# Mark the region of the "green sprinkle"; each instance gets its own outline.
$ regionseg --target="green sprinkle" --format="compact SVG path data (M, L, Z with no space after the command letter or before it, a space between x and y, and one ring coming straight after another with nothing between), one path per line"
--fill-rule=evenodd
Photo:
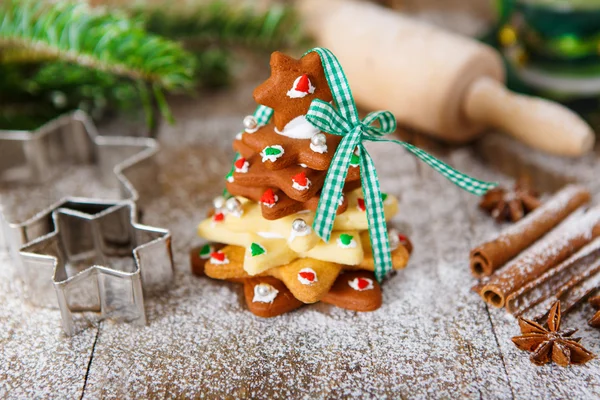
M340 239L341 243L345 246L349 246L351 243L353 239L353 236L348 234L344 234L346 233L340 235Z
M281 154L281 150L280 150L276 148L270 147L266 147L264 151L265 155L269 156L273 155L277 155Z
M387 199L388 195L387 193L382 193L381 196L382 201L385 201Z
M355 166L359 165L360 161L360 157L358 155L354 154L353 153L351 159L350 164L354 166Z
M266 249L262 246L259 244L253 242L250 247L251 255L253 257L261 255L266 253Z
M208 258L211 252L212 252L212 248L209 244L205 244L200 250L199 254L200 258Z

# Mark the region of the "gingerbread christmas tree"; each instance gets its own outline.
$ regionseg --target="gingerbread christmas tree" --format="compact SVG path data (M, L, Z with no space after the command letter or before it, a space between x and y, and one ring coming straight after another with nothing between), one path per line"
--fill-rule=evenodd
M360 178L359 155L353 155L348 168L330 239L325 243L311 227L324 184L342 137L322 132L305 118L314 99L330 103L333 98L320 55L314 51L297 60L276 51L271 57L271 76L253 92L257 103L273 111L269 122L261 124L259 116L249 116L244 119L244 131L235 138L233 145L238 155L226 180L226 187L231 196L215 198L212 215L198 225L198 234L211 242L192 253L194 271L214 278L244 282L247 306L254 314L266 317L278 315L306 304L321 301L357 311L371 311L381 305L381 289L373 273L375 266L368 229L369 225ZM412 246L406 237L391 228L389 233L392 265L397 269L406 267ZM386 221L398 212L398 202L394 196L381 194L381 202Z
M255 117L249 116L244 120L245 129L234 143L234 148L240 155L227 179L227 188L231 194L260 202L263 216L268 219L276 219L305 210L316 210L321 190L334 153L342 137L322 133L308 121L305 116L314 98L330 102L332 97L318 53L310 53L299 61L275 51L271 59L271 77L253 91L256 102L273 110L272 123L259 127ZM357 161L350 168L344 188L345 192L360 188L360 175ZM348 204L345 196L340 203L338 213L345 212Z

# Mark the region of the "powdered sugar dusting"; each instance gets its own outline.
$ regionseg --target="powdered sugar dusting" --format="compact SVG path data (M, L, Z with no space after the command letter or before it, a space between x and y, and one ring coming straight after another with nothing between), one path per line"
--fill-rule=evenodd
M509 338L519 332L515 321L503 311L489 310L477 295L468 290L473 282L468 266L469 249L486 234L497 233L498 226L476 208L478 199L462 192L398 147L371 144L367 146L377 165L382 189L400 198L400 214L393 219L416 245L410 264L383 284L383 308L371 313L355 313L319 303L277 318L262 320L246 311L241 285L194 277L189 272L188 249L201 241L195 236L195 224L204 217L213 197L219 195L233 156L229 146L240 120L223 118L223 124L190 119L181 127L162 130L161 174L157 179L166 194L153 200L145 211L145 223L171 228L177 272L172 290L146 299L148 326L141 328L107 321L88 329L71 339L62 337L58 312L23 306L18 298L18 284L0 280L0 356L0 398L9 392L16 397L78 397L82 390L90 355L94 351L83 397L142 398L154 397L323 398L361 397L366 398L396 397L431 398L593 397L600 395L600 380L597 360L583 367L564 369L531 366L527 355L516 349ZM468 150L454 152L450 161L456 166L482 179L505 179L479 164ZM565 327L578 327L587 347L599 353L598 332L586 327L584 310L565 319ZM5 253L0 253L0 264L8 264Z

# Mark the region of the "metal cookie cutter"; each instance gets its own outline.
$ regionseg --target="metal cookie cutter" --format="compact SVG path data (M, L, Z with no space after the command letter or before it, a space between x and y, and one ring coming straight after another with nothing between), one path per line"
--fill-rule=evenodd
M80 264L77 258L68 257L54 261L37 263L28 255L21 256L20 249L30 242L36 253L44 253L37 245L53 233L60 249L49 252L48 256L80 254L81 247L71 242L61 243L68 237L86 237L90 240L100 240L106 232L138 226L134 214L136 206L143 209L146 200L156 196L158 187L156 183L157 167L154 158L159 146L155 140L146 138L100 136L90 118L84 112L78 111L52 121L33 132L15 131L0 131L0 182L24 184L36 184L50 179L67 167L75 165L92 165L97 168L103 181L118 188L120 198L108 203L95 199L66 197L50 205L29 219L22 221L0 206L0 244L5 243L17 267L16 276L24 282L24 297L35 305L46 307L60 307L64 318L73 310L86 309L101 311L114 316L98 302L82 301L83 307L76 306L79 300L70 301L77 287L85 287L88 275L98 275L98 271L108 272L111 267L95 268L80 275L70 273L63 275L59 272L63 260L69 268ZM172 281L173 267L168 231L146 227L150 230L160 234L152 248L163 248L168 257L160 259L160 264L146 268L147 257L139 257L140 250L148 240L131 240L126 248L136 245L129 253L129 257L138 254L136 267L139 271L144 290L166 286ZM113 302L117 298L125 303L130 300L129 294L116 292L109 297L101 287L106 278L102 277L98 282L98 292L103 301ZM86 259L103 264L114 249L94 248L87 246L96 256ZM81 233L82 226L73 215L79 215L79 220L102 221L91 223L94 229L88 228ZM123 223L124 211L114 211L126 207L129 226ZM161 273L144 274L145 270L160 270ZM61 300L61 288L67 287ZM132 303L139 307L142 303L136 300ZM62 282L64 276L73 277ZM72 222L64 224L64 218ZM118 237L113 232L109 236Z
M172 280L172 268L164 268L171 265L170 231L136 223L136 208L132 201L115 203L68 202L50 213L55 225L54 231L27 244L21 250L24 271L31 276L37 275L44 281L53 270L52 280L62 317L63 328L68 335L75 334L72 311L101 311L101 316L132 321L141 325L146 324L142 286L146 291L159 288Z

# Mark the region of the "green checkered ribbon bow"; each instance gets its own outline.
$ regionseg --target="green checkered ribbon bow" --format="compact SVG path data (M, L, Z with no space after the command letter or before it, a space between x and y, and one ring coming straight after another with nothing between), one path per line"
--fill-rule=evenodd
M382 138L396 130L396 119L389 111L379 111L370 113L361 121L347 80L340 64L331 51L321 48L314 48L306 53L317 52L321 58L326 77L337 108L326 102L319 99L313 100L306 116L307 120L320 130L334 135L343 136L330 165L322 191L312 229L327 243L330 238L339 202L353 154L357 151L360 161L361 182L363 191L375 266L375 276L380 282L392 269L389 241L382 197L376 170L372 159L363 145L363 141L386 142L399 144L458 186L473 194L482 195L498 184L485 182L472 178L458 171L424 151L410 144L397 140ZM260 125L266 125L270 120L274 111L270 107L258 106L254 115Z
M363 145L365 141L398 143L458 186L476 195L482 195L497 184L484 182L474 179L458 171L413 145L397 140L383 138L384 135L394 132L396 128L395 117L388 111L371 112L361 121L359 117L349 85L341 66L331 51L321 48L315 48L306 53L315 51L319 54L337 108L326 102L319 99L313 100L306 116L307 120L322 131L343 137L332 160L321 194L312 229L324 240L329 241L334 221L353 153L359 151L361 180L365 203L375 266L375 277L380 281L392 270L392 266L388 234L379 182L373 161Z

